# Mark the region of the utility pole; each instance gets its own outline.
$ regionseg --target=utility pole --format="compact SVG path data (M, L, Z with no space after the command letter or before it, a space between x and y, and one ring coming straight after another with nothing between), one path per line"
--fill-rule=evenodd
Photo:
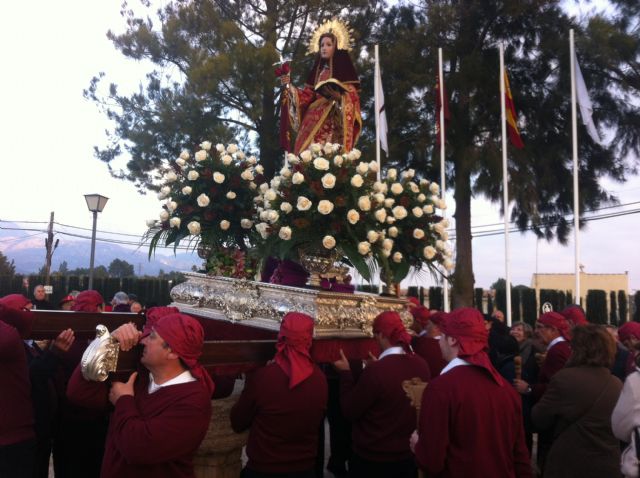
M45 285L50 285L50 278L52 258L53 254L59 243L59 238L54 242L53 223L54 225L54 212L50 212L50 221L48 226L48 230L47 237L45 240L46 255L45 272ZM48 299L49 294L47 294Z

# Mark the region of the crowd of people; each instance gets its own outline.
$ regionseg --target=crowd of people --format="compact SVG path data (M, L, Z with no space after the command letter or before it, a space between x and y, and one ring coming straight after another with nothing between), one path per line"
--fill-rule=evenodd
M428 309L412 298L408 307L414 322L407 329L398 312L386 311L377 316L372 325L377 351L365 361L353 359L340 350L332 364L316 364L312 358L314 318L294 311L283 316L274 359L245 376L242 391L230 414L231 427L237 432L248 431L247 459L241 478L314 478L324 476L324 418L329 418L330 455L327 469L336 477L373 478L456 477L599 477L637 476L638 462L632 442L640 444L640 374L637 365L640 347L640 323L630 322L619 327L590 324L579 306L542 314L533 327L520 321L508 328L501 314L485 315L473 308L460 308L448 313ZM0 300L0 476L10 478L48 478L51 455L56 477L194 477L193 457L209 427L212 399L221 396L215 385L224 379L213 376L198 363L205 338L201 322L173 307L149 307L143 331L130 322L111 332L124 352L141 343L143 349L138 370L124 381L90 382L82 376L79 361L89 342L76 339L72 329L63 330L49 343L29 341L33 307L48 308L45 297L31 299L15 293ZM101 294L91 290L68 296L71 310L97 313L106 310ZM131 297L120 291L112 299L112 311L131 311ZM420 399L412 400L406 384L426 386Z

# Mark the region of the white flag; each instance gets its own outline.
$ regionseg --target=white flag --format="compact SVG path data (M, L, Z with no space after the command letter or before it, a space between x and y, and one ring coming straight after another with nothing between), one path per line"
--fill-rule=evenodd
M593 108L579 65L576 54L574 60L575 66L576 88L577 100L580 110L583 123L592 139L598 144L600 144L600 138L592 117Z
M375 83L374 87L376 116L380 145L381 149L388 155L387 132L388 130L385 109L384 95L383 92L380 68L378 58L376 58L375 71Z

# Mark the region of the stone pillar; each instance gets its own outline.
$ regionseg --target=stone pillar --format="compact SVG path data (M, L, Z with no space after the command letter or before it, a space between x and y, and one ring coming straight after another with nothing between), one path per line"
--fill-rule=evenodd
M230 410L238 398L244 382L237 380L233 394L226 398L212 401L212 416L207 434L193 459L195 474L197 478L237 478L240 474L242 467L242 449L246 443L248 432L237 434L231 429L230 420Z

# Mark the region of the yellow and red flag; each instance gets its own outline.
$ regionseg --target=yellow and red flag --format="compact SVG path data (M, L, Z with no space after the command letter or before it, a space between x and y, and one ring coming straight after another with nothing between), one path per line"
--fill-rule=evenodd
M510 86L507 73L505 68L504 74L505 90L505 107L508 136L513 146L520 149L525 147L518 129L517 122L517 115L511 92Z

